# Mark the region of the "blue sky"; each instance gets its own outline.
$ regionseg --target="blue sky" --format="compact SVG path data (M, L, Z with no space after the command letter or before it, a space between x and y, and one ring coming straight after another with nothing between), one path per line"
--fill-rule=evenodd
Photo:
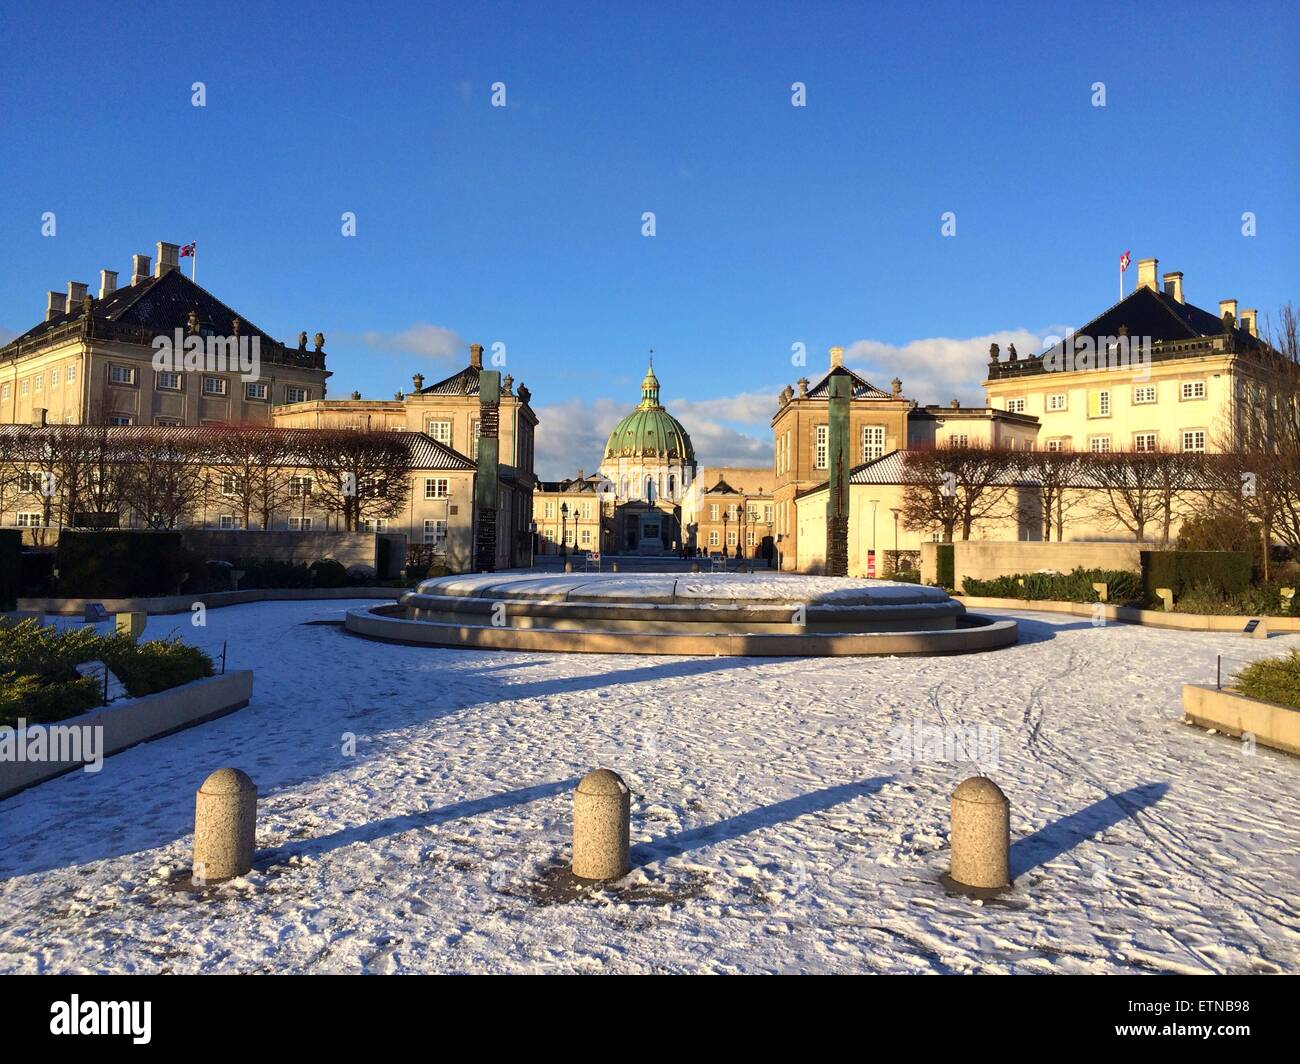
M0 338L40 321L47 289L96 279L102 266L129 276L131 252L152 253L156 240L199 241L199 281L271 334L327 333L332 394L393 395L418 370L430 378L464 363L463 344L504 342L509 372L529 385L544 419L539 451L546 476L594 465L608 424L633 401L651 347L667 404L687 422L705 462L768 461L767 418L782 385L825 365L825 348L839 342L878 384L896 375L921 403L980 398L979 374L991 337L1032 339L1090 318L1117 298L1117 256L1126 249L1184 273L1188 300L1212 310L1229 296L1266 314L1297 295L1300 116L1295 14L1281 4L964 4L589 4L187 5L163 15L155 4L69 5L17 1L0 14ZM795 342L809 350L808 371L790 366ZM342 212L356 212L357 236L341 236ZM56 212L57 237L40 235L44 211ZM943 212L956 213L956 237L940 236ZM807 84L807 107L790 105L795 81ZM191 106L193 82L205 82L206 107ZM492 107L492 83L506 84L506 107ZM642 237L643 212L655 212L657 235ZM1245 211L1256 214L1257 236L1240 233ZM1096 81L1105 83L1106 107L1091 105Z

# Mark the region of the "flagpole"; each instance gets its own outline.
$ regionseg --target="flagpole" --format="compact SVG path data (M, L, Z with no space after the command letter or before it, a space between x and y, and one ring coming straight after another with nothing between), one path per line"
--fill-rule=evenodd
M196 283L197 251L197 242L195 241L191 257L192 259L192 282ZM1122 277L1121 279L1121 289L1122 287Z

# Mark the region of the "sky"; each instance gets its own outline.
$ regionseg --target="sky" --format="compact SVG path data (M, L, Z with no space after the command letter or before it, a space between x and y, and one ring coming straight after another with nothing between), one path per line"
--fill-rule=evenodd
M1224 297L1268 315L1297 297L1300 135L1299 17L1284 4L727 4L269 4L85 5L7 0L0 18L0 342L42 320L46 291L114 269L127 281L132 253L153 254L156 241L198 242L197 281L271 335L326 333L331 396L391 397L418 372L431 380L467 364L467 344L504 345L505 370L530 387L539 417L538 469L547 478L596 467L607 432L634 403L651 349L666 406L690 429L701 464L768 464L777 392L825 370L830 345L881 388L897 375L906 395L923 403L979 402L989 342L1014 342L1021 353L1093 317L1119 298L1118 256L1146 257L1183 274L1187 300L1215 312Z

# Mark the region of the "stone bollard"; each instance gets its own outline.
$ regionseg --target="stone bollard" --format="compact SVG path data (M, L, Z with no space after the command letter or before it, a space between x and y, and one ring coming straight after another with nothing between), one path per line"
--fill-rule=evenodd
M1162 601L1165 612L1173 611L1174 601L1174 594L1170 588L1156 588L1156 596Z
M208 776L197 792L195 822L193 862L194 875L196 882L214 882L242 876L251 870L255 846L255 836L257 789L250 777L238 768L220 768Z
M701 573L701 567L699 562L693 562L690 571L693 573Z
M1282 587L1280 590L1281 605L1284 611L1290 613L1293 607L1294 598L1296 589L1293 587Z
M1098 595L1098 600L1103 603L1107 602L1108 598L1108 584L1104 582L1094 582L1091 586Z
M609 769L598 769L587 774L578 785L574 801L572 873L575 877L590 880L617 880L630 872L630 791L622 779Z
M620 572L620 563L616 562L613 562L611 568L612 572L616 573Z
M118 634L127 634L133 641L139 639L144 633L147 623L147 612L120 612L115 615L115 629Z
M574 566L572 562L568 562L566 561L564 565L564 571L566 574L573 573L574 569Z
M951 803L951 862L948 880L953 887L995 891L1011 887L1009 802L998 786L986 777L971 777L962 782L953 792Z

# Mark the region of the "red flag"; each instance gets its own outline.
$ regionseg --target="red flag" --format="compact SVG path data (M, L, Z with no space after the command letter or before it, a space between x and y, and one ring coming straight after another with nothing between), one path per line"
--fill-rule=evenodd
M180 257L189 257L194 256L196 248L196 242L192 242L183 246L182 246L179 253Z
M1122 255L1120 259L1120 266L1121 272L1125 272L1130 264L1131 258L1131 251L1126 250Z

